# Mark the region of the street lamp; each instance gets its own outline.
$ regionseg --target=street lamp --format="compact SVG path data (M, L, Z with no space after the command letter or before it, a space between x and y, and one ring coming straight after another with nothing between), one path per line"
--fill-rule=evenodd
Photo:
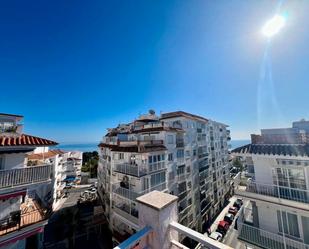
M277 14L272 18L266 22L262 29L262 32L265 36L270 38L271 37L278 33L284 26L286 21L286 18L282 15Z

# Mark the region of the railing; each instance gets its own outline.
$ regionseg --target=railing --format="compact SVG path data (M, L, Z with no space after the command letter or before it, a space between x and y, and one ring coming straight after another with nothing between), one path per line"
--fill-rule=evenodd
M166 169L166 165L164 161L162 161L158 162L149 164L149 173L160 170L165 169Z
M135 199L143 194L143 192L137 192L127 188L121 187L119 183L117 183L112 185L113 192L126 198L134 201Z
M121 173L130 175L134 176L139 177L143 176L147 174L147 170L146 167L142 167L139 165L134 165L127 163L122 163L124 164L119 164L115 165L114 171Z
M136 198L150 192L154 190L161 191L165 190L166 188L166 182L163 182L146 190L140 191L136 191L122 187L121 188L120 183L116 183L112 185L113 194L114 193L120 195L123 197L124 197L133 201L135 201Z
M275 185L271 185L263 184L255 182L249 182L246 187L246 191L249 192L263 195L276 197L279 198L291 200L304 203L309 203L309 192L308 190L298 189Z
M119 215L136 224L138 224L138 213L137 209L133 209L127 205L125 204L118 204L113 207L114 211Z
M44 220L48 218L48 216L43 209L38 210L40 209L36 210L17 215L16 217L11 216L5 219L0 220L0 236L18 230L22 228L36 223Z
M20 168L5 170L0 170L0 189L3 188L7 188L22 185L36 183L45 181L50 180L52 171L52 165L42 165L38 166L35 166Z
M179 148L184 147L184 140L182 139L176 139L176 148Z
M255 245L259 247L270 249L309 249L309 245L307 245L303 243L286 237L284 239L281 235L269 232L249 225L242 223L238 222L238 227L239 233L238 238L242 240Z
M127 249L134 248L139 244L140 240L148 236L152 230L152 228L150 227L146 227L136 233L120 244L116 247L113 249Z

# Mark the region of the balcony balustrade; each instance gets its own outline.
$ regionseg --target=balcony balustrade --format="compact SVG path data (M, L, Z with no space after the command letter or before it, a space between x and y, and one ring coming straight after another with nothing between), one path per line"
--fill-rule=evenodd
M262 248L273 249L309 249L309 245L286 237L284 238L282 235L263 230L253 226L243 223L238 222L238 227L239 233L238 237L239 239Z
M254 193L262 195L280 198L304 203L309 203L309 191L307 190L291 188L282 186L262 184L257 182L250 182L243 191Z
M116 164L114 168L114 171L121 173L130 175L138 177L140 177L144 176L148 174L146 166L142 166L128 163L123 163L121 164Z
M4 219L0 220L0 236L19 230L23 228L39 222L47 219L48 218L50 213L45 209L41 208L36 201L32 200L28 200L28 202L26 205L25 203L21 205L21 210L16 211L11 213L9 216Z
M48 181L51 179L52 167L52 165L41 165L37 166L33 166L29 167L19 168L4 170L0 170L0 189L11 188L17 186L31 184Z

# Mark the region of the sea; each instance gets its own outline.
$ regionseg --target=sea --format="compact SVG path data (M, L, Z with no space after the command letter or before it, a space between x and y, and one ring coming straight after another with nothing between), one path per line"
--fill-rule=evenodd
M58 145L57 148L67 151L77 151L88 152L97 151L99 142L95 142L91 143L73 143L75 144L69 143L63 143ZM231 140L231 148L229 149L234 149L236 148L250 143L250 140Z

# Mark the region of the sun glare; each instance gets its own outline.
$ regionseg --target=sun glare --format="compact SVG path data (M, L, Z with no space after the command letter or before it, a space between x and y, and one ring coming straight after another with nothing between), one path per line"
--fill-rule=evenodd
M265 36L270 37L271 37L276 34L284 27L286 20L284 16L280 15L276 15L268 21L266 23L263 27L262 32Z

